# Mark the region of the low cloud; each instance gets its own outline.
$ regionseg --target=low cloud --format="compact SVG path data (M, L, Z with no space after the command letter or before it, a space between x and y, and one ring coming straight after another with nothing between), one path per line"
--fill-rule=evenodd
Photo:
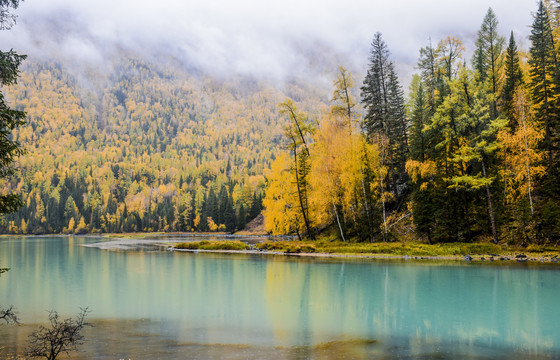
M356 0L315 0L311 1L293 0L276 1L224 0L200 1L165 0L154 1L132 0L25 0L17 11L19 23L11 30L0 33L1 48L12 48L32 56L59 56L68 57L77 62L94 63L103 61L108 49L121 48L141 52L155 58L161 55L174 56L190 66L219 74L253 75L280 79L308 71L310 63L321 63L321 59L314 59L309 56L324 56L338 59L349 68L365 73L371 40L375 32L382 32L402 78L408 78L414 70L419 49L427 44L430 37L434 44L447 35L457 36L470 46L489 6L493 8L500 22L500 32L506 37L513 29L522 47L526 47L532 17L531 12L536 10L536 3L525 0L499 0L492 1L474 0L466 2L443 0L406 1ZM328 52L321 55L316 52L305 53L306 47L319 45Z

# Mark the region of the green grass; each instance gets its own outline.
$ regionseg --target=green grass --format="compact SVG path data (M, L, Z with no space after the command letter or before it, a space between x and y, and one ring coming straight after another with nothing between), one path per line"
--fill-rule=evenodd
M194 249L209 250L236 250L240 251L250 249L249 245L237 240L231 241L213 241L204 240L200 241L180 243L175 245L175 248L180 249L189 249L196 250Z
M265 241L256 245L257 249L290 254L315 253L357 255L377 255L396 256L429 257L461 258L466 255L486 257L495 256L502 256L511 258L517 254L524 253L533 258L560 256L560 250L551 246L539 246L533 245L526 248L522 248L504 245L498 245L491 243L446 243L430 245L419 241L364 243L335 241L325 238L315 241ZM193 242L188 242L175 245L176 249L227 250L233 250L242 251L251 249L249 245L237 240L231 240L215 241L204 240Z
M499 254L503 252L500 246L492 244L475 244L455 243L430 245L417 242L412 242L402 243L398 242L384 243L350 243L336 242L326 243L324 242L317 246L317 251L331 253L370 254L375 254L421 256L458 256L468 254Z
M256 245L257 248L264 250L271 251L275 251L289 253L312 253L316 252L316 245L311 243L302 243L294 241L266 241Z
M531 253L532 257L560 255L560 251L552 247L542 247L534 246L526 248L520 248L489 243L444 243L431 245L419 242L390 242L368 243L346 242L327 240L322 240L305 242L293 241L266 241L257 245L259 249L289 253L317 253L340 254L373 255L405 256L403 255L417 256L460 257L464 255L473 255L490 256L495 255L502 256L518 253Z

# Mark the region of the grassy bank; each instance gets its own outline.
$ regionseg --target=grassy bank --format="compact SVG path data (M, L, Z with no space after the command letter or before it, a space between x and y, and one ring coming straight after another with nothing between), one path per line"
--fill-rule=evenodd
M349 243L337 241L319 241L313 242L279 241L273 242L267 241L257 245L257 247L266 250L272 250L289 253L292 252L312 252L332 254L367 254L378 255L444 257L449 257L469 255L492 257L509 257L520 254L525 254L529 257L556 257L560 256L560 250L554 247L539 246L533 245L525 248L502 245L498 245L490 243L446 243L430 245L418 242L393 242L387 243L383 242L371 243Z
M210 241L206 240L201 240L203 241L188 242L176 244L174 247L177 249L196 250L235 250L242 251L249 250L251 247L247 244L237 240Z
M314 254L318 256L324 255L375 256L423 258L463 259L468 255L475 261L502 260L533 261L560 262L560 252L556 247L532 246L523 248L489 243L450 243L429 245L421 242L361 243L351 243L324 240L304 242L296 241L266 241L256 244L254 248L242 242L226 240L222 241L203 241L183 243L175 245L176 249L203 250L231 250L246 251L255 249L260 251L290 254Z

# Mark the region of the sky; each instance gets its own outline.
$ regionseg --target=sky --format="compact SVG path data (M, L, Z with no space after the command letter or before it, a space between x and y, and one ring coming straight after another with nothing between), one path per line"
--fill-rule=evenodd
M520 47L527 49L532 15L537 10L537 2L532 0L344 0L285 0L281 1L229 0L25 0L17 11L18 23L9 31L0 31L0 49L12 48L33 57L58 55L89 63L103 62L106 49L115 46L151 54L171 54L195 67L215 72L283 78L295 72L305 72L310 62L320 61L319 57L334 55L347 67L365 73L371 40L376 32L381 32L401 76L407 78L414 70L420 48L426 46L431 38L433 45L449 34L461 39L472 54L472 44L487 9L491 6L498 17L500 34L507 37L512 29ZM325 53L308 53L309 48L319 46Z

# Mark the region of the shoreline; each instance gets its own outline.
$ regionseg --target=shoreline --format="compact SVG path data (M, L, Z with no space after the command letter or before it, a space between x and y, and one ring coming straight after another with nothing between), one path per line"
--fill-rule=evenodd
M529 264L533 265L540 264L560 264L560 259L555 257L530 257L526 255L517 258L520 254L514 254L501 256L479 255L471 255L441 256L437 255L431 256L417 256L384 254L370 254L366 253L362 254L324 253L293 253L276 251L256 250L216 250L194 249L178 249L168 246L167 251L193 253L237 254L252 255L276 255L309 258L314 258L327 259L331 258L338 259L362 259L385 260L397 260L417 262L429 261L430 262L449 262L483 264L502 264L506 265L519 264Z
M293 256L303 258L364 260L369 259L376 260L426 262L443 262L505 265L522 264L549 264L554 266L560 263L560 252L555 249L551 251L544 250L538 251L521 248L502 248L503 252L494 252L494 249L455 249L453 254L432 255L428 249L422 254L414 254L414 249L398 249L399 253L372 252L364 251L353 251L349 243L347 253L343 247L338 246L331 251L326 252L324 248L314 252L287 250L283 248L259 249L253 244L251 249L244 250L206 249L178 249L173 246L187 239L200 239L204 237L212 237L221 239L226 242L244 238L253 240L275 238L274 244L287 238L260 235L202 234L168 233L143 233L141 237L134 233L122 234L46 235L41 236L33 235L6 235L4 236L45 237L56 236L71 237L100 238L104 241L80 245L87 247L94 247L104 250L121 250L134 251L145 250L150 247L174 251L192 253L236 254L253 255L272 255ZM292 244L301 245L298 241L284 241L285 244ZM393 243L398 246L406 246L411 245L406 243ZM424 247L437 246L423 244ZM313 248L321 243L314 243ZM405 254L410 250L412 255Z

